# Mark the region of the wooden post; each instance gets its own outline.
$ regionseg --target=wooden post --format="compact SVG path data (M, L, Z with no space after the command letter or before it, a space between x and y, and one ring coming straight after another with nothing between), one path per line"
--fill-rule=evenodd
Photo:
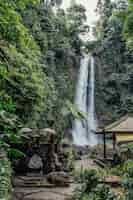
M103 131L103 135L104 147L104 159L106 159L106 135L105 131Z
M112 137L113 141L113 150L115 153L116 147L116 136L114 132Z

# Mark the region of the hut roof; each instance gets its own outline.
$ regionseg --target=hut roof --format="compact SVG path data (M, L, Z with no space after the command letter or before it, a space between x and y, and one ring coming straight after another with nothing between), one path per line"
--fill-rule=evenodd
M125 116L123 117L117 121L107 126L102 129L97 130L97 133L103 132L104 129L104 132L109 133L133 133L133 116Z

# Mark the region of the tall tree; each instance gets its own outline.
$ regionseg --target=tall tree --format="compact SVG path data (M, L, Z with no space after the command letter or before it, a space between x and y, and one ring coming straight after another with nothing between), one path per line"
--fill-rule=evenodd
M124 38L126 39L128 47L131 49L133 49L133 1L131 0L129 0L128 3L129 3L128 6L127 12L125 18L124 29L123 27Z
M104 8L105 3L99 6L101 12L100 17L96 26L96 37L98 34L98 41L97 45L96 52L97 63L99 67L99 72L97 75L97 85L96 89L97 91L97 95L96 102L100 116L104 115L107 117L105 121L113 119L128 112L133 112L131 105L132 103L131 86L130 82L132 78L132 66L131 62L132 58L131 52L127 50L125 40L127 38L123 38L123 27L125 23L125 18L127 10L127 1L121 1L113 2L112 6L108 6L109 11L106 6ZM104 0L100 2L105 2ZM108 0L107 2L110 4Z

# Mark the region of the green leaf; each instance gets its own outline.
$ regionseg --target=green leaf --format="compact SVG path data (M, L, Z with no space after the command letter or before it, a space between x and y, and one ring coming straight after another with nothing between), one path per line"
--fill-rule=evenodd
M71 114L74 118L79 119L86 119L87 118L86 114L79 110L75 104L72 104L68 99L66 102L66 107L64 109L65 112L64 113L68 115L69 114Z
M16 149L12 148L13 149L9 149L8 152L8 156L11 158L18 158L25 157L25 154L22 152Z

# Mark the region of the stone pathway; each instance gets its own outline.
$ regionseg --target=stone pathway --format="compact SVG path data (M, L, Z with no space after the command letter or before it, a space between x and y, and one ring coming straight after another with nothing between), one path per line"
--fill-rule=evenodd
M47 183L45 179L41 177L21 177L23 176L15 178L14 196L12 200L66 200L71 199L77 187L80 187L80 185L75 183L71 183L69 187L56 187ZM93 160L86 158L82 158L82 160L75 161L75 166L76 170L84 169L89 168L96 168L96 166ZM29 184L31 183L35 184L37 181L38 185L36 185L33 187ZM22 183L24 180L25 182L25 188Z
M75 161L75 168L76 170L85 169L89 169L94 168L92 169L97 169L98 165L97 167L96 162L95 164L93 160L86 157L84 157L80 160Z
M46 188L22 188L16 187L15 190L15 196L13 200L65 200L69 199L73 196L74 192L78 186L77 184L72 184L68 187L62 187Z

